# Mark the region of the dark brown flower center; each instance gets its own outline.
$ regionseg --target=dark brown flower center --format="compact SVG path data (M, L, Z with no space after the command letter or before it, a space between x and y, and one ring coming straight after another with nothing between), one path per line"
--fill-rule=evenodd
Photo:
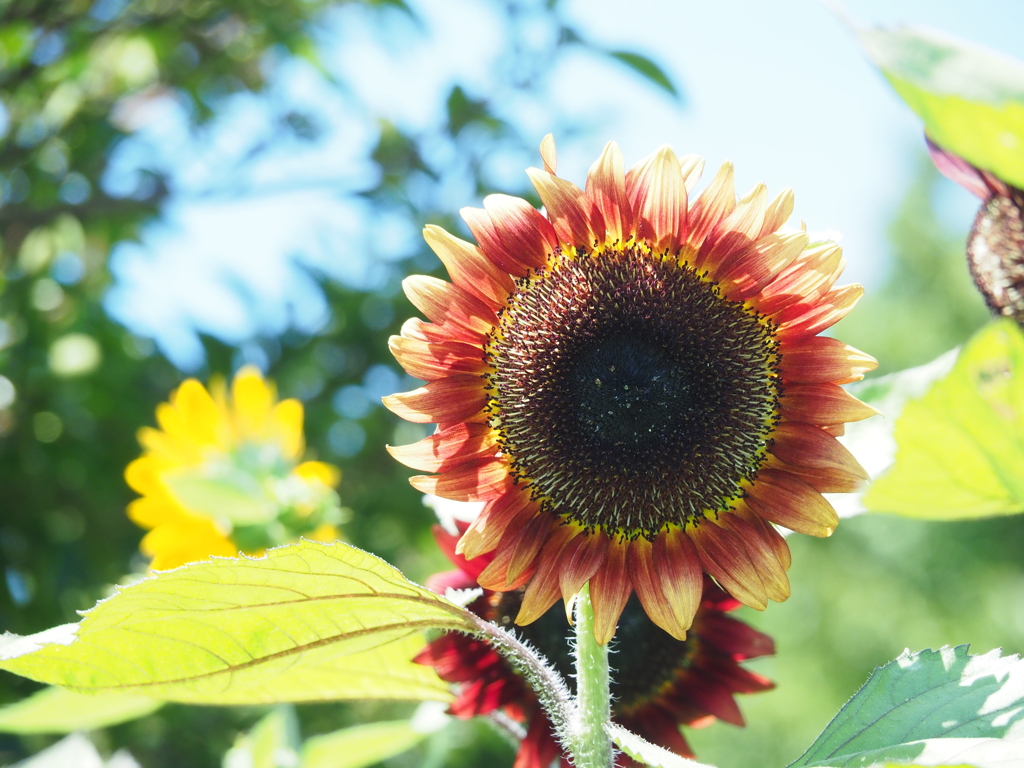
M665 686L675 679L678 672L690 666L699 641L691 631L686 641L679 641L652 623L634 594L629 600L620 618L610 659L612 671L611 693L614 713L622 713L646 704L661 693ZM572 633L560 603L545 613L540 619L526 626L514 626L515 631L528 641L547 658L575 693L574 667L568 637ZM511 628L522 601L522 590L497 594L492 597L493 605L487 618L504 627Z
M1009 195L994 195L983 204L976 217L967 245L968 259L974 279L990 308L997 314L1013 318L1024 327L1024 191L1012 190Z
M745 479L752 479L764 460L767 438L777 420L779 353L772 323L743 304L724 298L715 283L671 255L653 254L644 244L631 244L616 250L573 257L557 252L547 269L522 279L501 314L485 353L495 372L489 376L492 413L513 470L552 513L590 528L633 536L653 537L668 524L679 524L727 507Z

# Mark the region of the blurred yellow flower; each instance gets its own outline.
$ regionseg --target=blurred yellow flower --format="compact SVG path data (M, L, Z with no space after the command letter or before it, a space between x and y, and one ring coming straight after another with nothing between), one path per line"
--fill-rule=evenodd
M151 568L159 570L214 556L234 556L240 550L250 554L260 554L265 548L304 536L321 541L335 540L344 515L334 488L341 478L338 468L318 461L301 461L305 448L302 404L293 398L278 402L275 389L254 366L246 366L237 372L229 394L223 381L212 381L209 391L195 379L186 380L156 412L159 428L142 428L138 436L144 454L128 466L124 475L129 485L142 496L128 506L128 517L149 531L139 545L143 553L152 557Z

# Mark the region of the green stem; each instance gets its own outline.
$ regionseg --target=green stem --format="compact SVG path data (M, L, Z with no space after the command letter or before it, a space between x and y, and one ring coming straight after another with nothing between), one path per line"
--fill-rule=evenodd
M576 601L575 619L575 645L574 649L576 669L577 701L576 721L572 740L573 764L579 768L613 768L614 752L611 739L605 728L611 717L608 647L599 644L594 637L594 616L588 583L582 589Z

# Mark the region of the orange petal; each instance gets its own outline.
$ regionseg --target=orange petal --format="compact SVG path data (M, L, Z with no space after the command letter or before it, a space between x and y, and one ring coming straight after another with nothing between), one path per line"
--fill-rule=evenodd
M703 157L695 154L688 154L679 158L680 162L681 171L684 178L684 182L688 197L689 197L702 175L705 165L705 161Z
M503 306L509 295L514 289L514 282L511 277L483 255L477 247L452 235L436 225L427 225L424 230L424 239L446 267L454 283L467 292L481 299L491 308L497 309Z
M554 518L546 512L540 512L519 528L508 528L500 546L504 548L511 548L511 553L507 568L505 589L531 566L547 539L552 526L555 522Z
M618 538L609 541L604 562L590 580L591 599L594 611L594 635L600 645L607 644L614 635L619 618L633 590L627 568L629 542L624 539Z
M498 592L518 589L526 584L534 576L536 569L536 561L521 574L518 579L510 582L506 576L513 549L506 547L497 550L493 559L477 578L477 583L485 589Z
M825 337L812 337L792 341L783 338L780 344L782 377L784 381L800 384L847 383L861 379L865 373L875 369L878 363L870 356L836 339Z
M466 207L460 212L484 253L497 265L505 271L521 278L530 270L542 266L558 243L553 227L543 215L524 200L506 195L490 195L484 199L485 210Z
M817 427L796 422L781 422L772 433L773 444L770 449L771 453L786 463L797 466L824 469L834 469L854 475L865 481L870 478L850 451L833 437Z
M782 461L772 455L765 464L766 468L775 469L796 476L819 493L848 493L860 491L865 483L862 473L855 474L834 468L816 468L792 465Z
M756 300L757 309L765 314L773 315L793 303L813 303L831 288L843 270L845 263L841 247L834 243L827 243L806 250L792 264L761 290Z
M815 335L832 326L850 312L864 293L863 287L855 284L833 290L820 299L816 306L800 307L805 310L798 316L791 319L776 319L780 326L779 333L788 338L797 338Z
M667 630L681 640L692 622L702 597L704 578L699 556L692 541L683 529L671 529L659 535L653 543L654 573L669 604L675 621L675 631Z
M455 548L455 552L471 560L496 548L507 529L520 527L537 512L538 506L527 493L518 488L513 488L501 496L489 502L460 538Z
M481 348L467 343L454 341L444 342L430 342L398 335L389 338L389 349L402 367L413 377L429 381L436 380L459 374L474 375L482 375L487 369L487 364L483 359Z
M561 553L566 543L580 532L571 525L555 525L551 530L549 537L537 560L537 570L527 586L520 609L515 621L519 625L529 624L542 616L560 598L560 591L558 574L561 564Z
M783 419L817 425L836 424L859 421L878 414L877 410L859 400L836 384L826 383L810 385L787 385L783 390L780 409Z
M686 239L687 227L687 193L679 161L669 146L665 145L640 163L631 170L628 181L632 203L637 213L637 237L647 240L656 250L677 250Z
M733 181L734 171L732 162L726 162L721 167L709 186L705 189L693 204L689 217L688 242L696 248L700 247L704 240L723 218L729 215L736 206L735 194Z
M480 411L486 403L487 399L483 381L479 376L449 376L412 391L390 395L382 399L383 404L391 411L405 420L417 423L440 423L457 422L467 419Z
M760 237L777 231L780 227L784 226L791 216L794 208L794 195L792 190L787 188L781 191L772 202L768 204L763 224L758 236Z
M386 446L389 453L400 462L412 468L429 472L443 472L469 460L495 456L497 452L496 434L488 425L473 423L459 423L413 444L402 446Z
M439 475L421 476L414 476L409 479L411 485L422 492L457 501L486 501L496 498L509 489L511 482L507 461L503 459L479 459L461 465L457 468Z
M592 166L588 174L586 185L586 194L596 205L601 212L606 227L605 238L608 243L621 242L633 233L633 216L631 206L626 194L624 162L621 151L615 142L609 142L598 159Z
M762 537L760 529L738 515L726 513L720 519L721 524L734 534L734 539L742 544L761 581L768 599L778 602L784 602L790 595L790 584L783 564L777 555L774 547Z
M785 538L780 534L772 524L755 514L742 500L732 511L733 515L741 516L757 530L763 542L770 547L784 569L788 571L791 565L791 553Z
M717 228L719 233L734 232L741 234L750 239L756 239L760 234L765 217L767 200L767 187L762 183L757 185L745 196L738 202L734 210L720 222Z
M737 248L736 257L730 258L728 252L720 252L717 244L704 263L707 268L712 270L726 295L734 300L740 300L757 297L762 288L771 282L801 254L807 243L807 235L803 233L784 235L770 234L755 242L748 241L744 235L737 233L728 233L720 243L730 243ZM717 259L725 260L717 264Z
M556 156L556 149L553 135L549 133L542 140L540 146L540 153L545 171L551 174L555 174L557 165Z
M449 327L454 337L471 343L478 342L490 332L496 323L496 317L493 311L482 301L449 282L425 275L414 275L405 278L402 284L405 292L411 303L433 322Z
M681 641L686 638L686 631L692 622L692 615L685 617L679 615L678 611L689 606L672 606L661 587L662 579L655 571L652 543L642 537L630 542L628 558L629 575L638 597L651 621ZM695 612L696 605L692 606Z
M572 183L546 172L535 169L528 169L527 173L539 195L560 242L570 246L590 248L595 244L604 240L605 228L602 216L594 204L584 192Z
M755 481L747 490L747 504L753 511L766 520L805 534L821 537L831 536L840 521L834 509L821 495L808 484L791 474L768 468L760 470Z
M568 603L593 576L604 561L608 546L608 537L603 531L592 533L584 533L570 540L561 554L562 563L559 575L559 584L563 599Z
M765 610L768 597L764 584L741 539L734 533L710 520L706 519L689 532L699 554L705 570L731 595L745 604L758 610Z

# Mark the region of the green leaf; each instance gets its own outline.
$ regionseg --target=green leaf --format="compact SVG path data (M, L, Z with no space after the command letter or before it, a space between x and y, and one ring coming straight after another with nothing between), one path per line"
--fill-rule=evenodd
M684 757L649 742L638 735L614 723L607 723L604 728L616 745L629 757L643 764L657 768L712 768L712 767Z
M897 456L892 467L868 489L863 502L868 509L928 519L953 520L1024 512L1024 334L1010 319L993 322L978 332L962 350L951 372L937 383L920 399L907 403L894 428Z
M373 765L410 749L422 740L427 734L415 728L411 721L381 722L351 727L305 740L301 754L301 768L362 768Z
M928 133L941 147L962 157L975 166L991 171L998 177L1018 187L1024 187L1024 64L1002 54L926 29L906 27L894 30L876 29L858 30L858 36L869 58L883 73L900 96L923 120Z
M81 730L92 730L117 724L148 715L163 706L163 702L141 695L117 692L92 695L78 693L57 687L50 687L41 690L25 699L0 709L0 732L23 734L38 733L69 733Z
M1024 752L1024 740L1016 739L1005 740L992 738L935 738L896 746L845 757L837 761L830 761L829 768L887 768L892 765L901 768L985 768L1005 768L1018 765ZM914 760L911 765L906 764L908 760Z
M851 700L846 704L809 749L789 767L828 766L835 768L866 766L882 760L921 761L924 754L940 756L939 762L961 762L959 749L970 747L985 752L983 747L965 742L983 740L1018 740L1024 737L1024 663L1016 656L1002 657L997 650L978 656L969 655L967 646L915 653L905 652L897 660L877 669ZM948 743L932 745L930 740L940 740Z
M682 100L680 92L664 70L647 57L633 52L623 51L607 51L609 56L623 63L677 99Z
M218 558L162 573L125 588L88 612L80 624L63 625L29 637L0 637L0 668L37 680L84 692L127 691L175 701L212 704L241 704L348 699L450 700L450 692L432 669L412 663L412 656L423 647L423 629L476 630L475 616L411 581L381 559L344 543L324 544L305 541L271 550L262 558Z

